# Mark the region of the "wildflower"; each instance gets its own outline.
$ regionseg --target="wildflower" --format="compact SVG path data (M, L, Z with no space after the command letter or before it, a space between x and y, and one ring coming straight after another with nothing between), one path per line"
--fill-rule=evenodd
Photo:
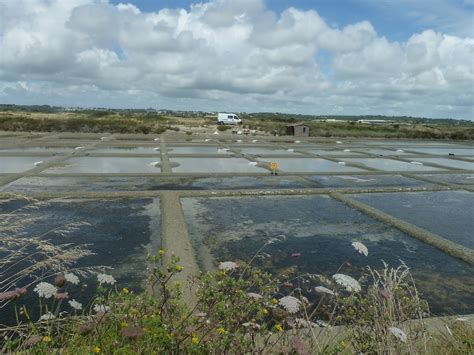
M199 338L198 338L194 335L193 334L191 341L193 342L191 343L197 345L199 342Z
M58 275L55 276L54 282L57 287L61 287L65 285L66 280L65 276L62 274Z
M95 304L93 308L93 310L97 313L101 312L102 313L106 313L110 311L110 307L105 305L101 305Z
M93 352L96 353L100 353L101 352L101 348L99 346L95 346L93 349Z
M315 292L316 292L320 294L324 294L335 295L335 293L331 290L325 287L321 286L318 286L314 288Z
M278 299L277 301L274 297L271 302L273 302L271 303L275 305L278 304Z
M73 299L68 302L71 307L77 311L77 310L81 310L82 308L82 304Z
M136 339L143 336L144 335L144 331L143 328L139 327L127 327L122 330L122 335L125 337L132 339Z
M53 296L57 293L57 288L53 285L49 283L45 282L39 282L34 289L35 292L38 293L39 297L43 297L47 299L52 297Z
M310 352L307 348L302 339L296 336L293 336L291 340L292 349L294 350L296 354L300 354L301 355L306 354L310 354Z
M52 341L51 337L47 336L44 336L42 339L42 340L44 343L48 343Z
M79 279L75 274L71 273L66 273L64 276L67 282L72 283L70 284L78 285L80 280Z
M42 337L37 335L33 335L33 336L28 337L23 344L26 348L31 347L37 344L42 341L43 338Z
M55 315L49 312L47 313L46 313L39 318L40 321L45 321L52 320L56 318Z
M104 274L98 274L97 277L98 281L100 285L104 284L108 284L113 285L117 282L116 281L112 275Z
M218 329L217 327L217 333L220 335L225 335L227 333L225 329L223 327L219 327Z
M359 292L361 291L361 287L358 281L351 277L343 274L336 274L332 276L332 277L336 283L344 287L347 291L352 292Z
M130 294L128 293L130 292L128 288L126 288L126 287L122 289L122 293L126 294Z
M122 322L121 323L121 327L124 328L128 327L128 323L124 321Z
M249 298L257 299L261 299L264 297L261 295L256 293L250 292L246 294L248 295L247 296L251 297Z
M0 292L0 302L3 301L12 301L17 299L26 294L26 288L15 288L15 290L10 291Z
M285 296L278 301L279 305L283 307L289 314L295 313L299 311L301 305L301 301L296 298L292 296Z
M400 329L396 327L390 327L389 326L388 331L393 335L399 340L404 343L408 342L407 341L407 335Z
M276 324L274 327L276 331L277 330L279 332L283 332L283 328L280 324Z
M245 322L247 323L243 323L242 326L246 328L251 327L256 330L258 330L262 327L260 325L255 323L256 322Z
M69 298L69 296L68 292L64 292L62 293L57 293L54 295L55 299L60 300L65 300Z
M262 312L264 313L262 314L266 316L270 313L269 312L268 310L264 308Z
M164 249L160 249L159 251L159 255L162 256L166 255L165 254L165 250Z
M218 270L228 271L232 271L237 269L238 268L238 264L234 262L228 261L226 262L221 262L218 267L220 269Z
M368 256L368 249L363 243L359 242L353 242L352 245L359 253L364 255L367 256Z
M313 328L318 327L318 324L302 318L295 318L291 323L290 325L294 328Z

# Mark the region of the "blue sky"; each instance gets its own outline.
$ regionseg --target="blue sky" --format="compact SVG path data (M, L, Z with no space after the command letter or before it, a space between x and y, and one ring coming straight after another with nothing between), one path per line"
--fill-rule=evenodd
M407 39L414 33L429 29L436 29L449 34L458 35L474 34L474 1L466 0L291 0L266 0L267 7L273 11L280 13L289 7L294 7L304 10L315 10L332 25L341 26L366 20L372 23L379 34L385 36L390 40L403 41ZM112 3L130 3L135 5L143 11L156 11L162 8L182 8L189 9L191 4L204 1L188 0L132 0L126 1L113 0Z
M69 106L137 108L150 107L188 110L253 112L257 111L320 114L420 116L438 118L452 117L474 120L474 0L199 0L27 0L0 0L0 103L46 104ZM165 7L183 11L164 11Z

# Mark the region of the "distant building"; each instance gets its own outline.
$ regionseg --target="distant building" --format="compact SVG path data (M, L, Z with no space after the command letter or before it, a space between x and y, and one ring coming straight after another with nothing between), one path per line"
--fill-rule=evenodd
M290 124L292 125L287 125L286 130L286 134L292 136L308 137L309 135L309 126L302 124Z

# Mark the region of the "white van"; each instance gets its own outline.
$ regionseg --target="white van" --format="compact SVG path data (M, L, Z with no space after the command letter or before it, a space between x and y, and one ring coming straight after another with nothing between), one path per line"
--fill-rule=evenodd
M217 123L220 124L231 124L229 125L236 124L241 124L242 122L241 120L236 114L232 113L218 113Z

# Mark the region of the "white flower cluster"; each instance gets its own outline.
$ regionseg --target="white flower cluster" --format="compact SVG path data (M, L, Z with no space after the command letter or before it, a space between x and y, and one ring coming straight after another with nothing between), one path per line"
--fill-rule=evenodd
M352 245L359 253L364 255L367 256L368 256L368 249L363 243L359 242L353 242Z
M49 313L46 313L39 318L40 321L45 321L52 320L56 318L52 313L48 312Z
M105 274L98 274L97 277L98 281L100 285L105 284L107 284L114 285L116 282L115 278L111 275Z
M65 276L66 281L72 284L77 285L78 285L80 281L78 277L78 276L74 275L76 274L71 273L67 273L63 276Z
M53 285L49 283L45 282L41 282L34 287L34 292L35 292L40 296L38 297L43 297L47 299L52 297L53 296L57 293L57 288Z
M318 286L314 288L315 292L321 294L335 295L335 293L331 290L323 286Z
M73 299L69 301L69 305L74 309L77 310L81 310L82 308L82 304Z
M102 313L106 313L110 311L110 307L105 305L101 305L95 304L93 308L93 310L97 313L101 312Z
M336 274L332 276L332 277L336 283L343 287L348 291L351 292L359 292L361 291L361 287L358 281L351 277L347 275L341 274Z
M234 262L230 261L226 261L228 262L221 262L218 267L220 269L218 270L228 271L232 271L238 268L238 264Z
M406 343L407 341L407 335L400 329L396 327L389 327L388 330L391 334L395 336L396 338L402 342Z
M301 306L301 301L296 298L292 296L286 296L278 300L279 305L283 307L288 313L293 314L299 311L299 310Z
M319 325L311 321L301 318L295 318L293 324L291 325L295 328L315 328Z

